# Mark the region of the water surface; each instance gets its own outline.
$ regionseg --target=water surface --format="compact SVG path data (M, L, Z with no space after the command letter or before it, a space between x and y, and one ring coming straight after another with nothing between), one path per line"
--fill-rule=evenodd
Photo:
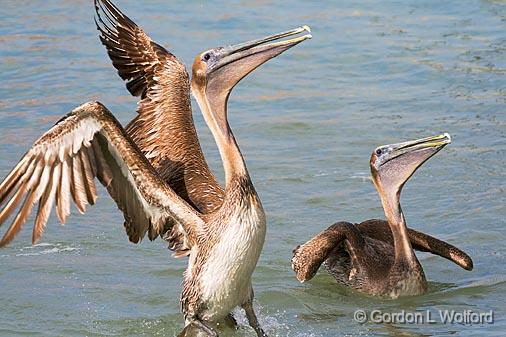
M477 336L504 336L506 291L505 255L506 225L506 3L502 1L368 1L312 2L246 1L205 2L117 0L118 5L159 42L188 64L204 49L242 41L309 23L314 37L265 65L235 88L229 107L229 118L268 216L268 238L253 279L260 319L270 336ZM124 232L122 216L102 188L98 204L82 216L75 211L64 228L52 216L41 244L31 248L29 225L0 255L0 336L172 336L183 327L178 303L181 277L186 261L172 259L161 241L130 245ZM0 177L4 177L38 136L77 104L94 99L105 103L124 124L135 116L136 99L130 97L106 56L94 26L92 1L2 1L0 12ZM309 284L298 284L290 267L291 250L337 220L359 221L383 216L380 201L369 178L368 157L377 145L447 132L455 141L421 168L404 188L402 203L409 225L459 246L473 256L475 269L469 273L443 259L418 253L430 283L427 295L392 301L366 297L336 285L332 278L322 271ZM352 319L356 309L412 312L443 309L495 311L495 323L483 325L441 324L359 324ZM195 120L209 161L219 177L223 177L218 152L196 107ZM244 325L236 335L255 335Z

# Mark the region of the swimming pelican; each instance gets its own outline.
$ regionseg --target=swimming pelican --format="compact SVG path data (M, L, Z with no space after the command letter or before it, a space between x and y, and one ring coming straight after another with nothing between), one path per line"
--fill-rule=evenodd
M303 282L312 278L322 263L338 282L368 294L396 298L400 296L423 294L427 288L427 282L421 265L415 255L413 249L429 252L442 256L456 263L466 270L472 270L473 266L472 260L466 253L451 245L430 236L407 228L404 216L400 204L400 193L405 183L423 163L451 142L450 134L445 134L439 136L426 138L395 144L381 146L375 149L370 158L370 164L372 179L380 197L387 220L368 220L356 225L346 222L339 222L326 229L309 241L295 249L292 261L292 266L299 281Z
M33 146L0 184L0 226L19 207L14 219L0 241L0 246L7 245L22 228L35 203L39 203L33 228L32 243L36 243L41 237L53 204L56 204L56 214L63 224L70 213L70 195L80 212L84 213L87 204L96 202L95 177L103 184L124 215L126 231L131 242L138 242L147 234L151 240L165 233L167 224L178 223L190 248L189 263L184 275L181 305L185 320L185 330L193 326L212 336L217 336L213 324L227 317L235 307L240 306L245 310L248 321L259 336L266 336L257 320L252 304L253 294L251 276L258 260L264 242L266 227L264 211L250 178L245 163L227 119L227 102L233 87L257 67L310 37L310 34L294 37L310 29L306 26L241 44L211 49L199 54L193 62L191 88L218 147L225 173L225 194L220 207L212 213L204 214L181 198L164 180L161 175L105 106L97 102L85 103L72 111L36 141Z

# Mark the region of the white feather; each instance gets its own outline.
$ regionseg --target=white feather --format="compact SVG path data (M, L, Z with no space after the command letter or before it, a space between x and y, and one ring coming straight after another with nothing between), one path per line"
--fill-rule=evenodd
M214 321L223 318L237 306L243 304L251 297L251 277L256 265L265 240L266 229L265 216L262 208L258 203L258 207L238 208L223 232L218 243L212 250L202 272L200 282L202 289L202 299L208 308L202 315L202 319Z

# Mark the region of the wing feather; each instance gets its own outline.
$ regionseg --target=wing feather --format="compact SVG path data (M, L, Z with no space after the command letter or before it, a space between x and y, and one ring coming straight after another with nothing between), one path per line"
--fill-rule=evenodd
M55 198L57 187L60 180L61 169L60 169L59 165L54 165L51 169L49 182L39 202L39 209L36 217L32 235L32 242L33 244L39 240L43 232L51 212L51 207Z
M82 174L82 168L80 159L78 155L70 157L72 162L70 191L77 208L82 215L86 212L87 198L83 179Z
M293 251L292 264L292 268L296 274L297 279L301 282L304 282L313 278L320 266L328 257L332 250L346 238L346 229L354 227L351 223L343 222L338 222L323 231L305 243L296 247Z
M20 177L26 167L33 162L28 158L24 157L12 171L8 174L9 179L5 179L0 185L0 206L2 205L17 188L16 188L22 181Z
M212 213L222 205L224 191L206 163L193 122L190 97L190 83L188 74L183 63L163 47L152 40L140 27L124 14L109 0L95 0L96 15L95 22L100 35L100 39L120 77L125 80L128 91L134 96L140 96L137 109L138 115L126 126L126 131L163 179L179 196L203 213ZM185 237L184 232L179 233L174 226L170 233L163 236L170 238L169 247L174 247L180 256L189 253L187 240L180 241ZM149 228L172 227L169 225L152 223Z
M149 38L145 32L108 0L95 0L95 7L96 11L95 22L100 34L100 40L106 48L110 58L122 79L127 81L127 88L133 96L140 96L144 99L150 100L148 92L152 92L155 85L161 83L156 78L168 78L175 77L174 72L178 77L182 71L187 75L183 64L172 54ZM170 89L170 83L163 89ZM171 67L164 67L170 63Z
M25 194L29 189L28 181L27 183L25 179L35 176L34 172L37 166L35 160L33 160L27 170L25 175L21 177L16 185L17 189L12 197L6 205L0 212L0 227L4 222L11 214L19 204Z
M199 213L178 196L175 192L166 185L109 111L98 102L90 102L78 107L37 140L33 146L0 185L10 192L0 190L1 195L11 194L10 200L0 211L0 225L22 203L11 225L0 241L0 247L8 244L19 231L31 212L35 203L40 202L36 216L32 239L34 244L40 238L47 222L52 206L55 202L59 220L64 223L69 213L70 193L79 210L84 212L86 203L93 201L96 195L93 178L97 177L106 188L124 214L126 231L131 241L138 242L149 232L149 238L153 239L162 233L166 224L180 223L190 241L205 233L205 225Z
M43 161L39 161L33 175L30 178L27 183L27 190L30 190L27 194L24 202L12 223L0 242L10 242L19 231L25 222L35 203L41 195L47 183L49 167L46 166Z
M91 144L89 145L91 146L86 147L88 157L92 174L93 178L97 176L97 166L95 154L93 148Z
M449 243L427 234L408 228L407 233L409 239L414 250L432 253L447 259L467 270L473 270L473 262L471 257L463 251L455 246ZM391 229L386 220L376 219L371 219L358 224L357 227L363 235L392 244L393 246L393 239Z
M59 165L61 169L60 179L60 183L57 189L57 215L59 220L62 225L65 224L67 216L71 215L70 214L70 196L69 198L70 190L70 185L69 181L70 177L69 170L69 163L70 159L68 155L64 155L63 160Z
M109 186L113 178L111 170L105 159L99 144L97 143L99 142L93 142L92 145L94 153L96 158L97 168L97 177L102 184L107 187Z
M96 188L93 173L91 167L90 160L88 156L87 151L88 145L79 152L80 157L82 172L83 180L85 187L85 191L88 204L94 205L96 201L97 194L96 193Z

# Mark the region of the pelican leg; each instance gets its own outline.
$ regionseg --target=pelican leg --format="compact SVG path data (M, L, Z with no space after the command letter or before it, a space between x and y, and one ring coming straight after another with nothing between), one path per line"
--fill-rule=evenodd
M254 329L258 337L268 337L267 335L260 326L260 325L257 318L253 308L252 300L250 300L241 306L245 310L246 316L250 326Z
M218 337L218 333L215 330L208 326L199 319L197 318L189 318L188 320L189 322L178 336L179 337L186 337L188 332L190 331L192 327L196 328L200 330L210 337Z

